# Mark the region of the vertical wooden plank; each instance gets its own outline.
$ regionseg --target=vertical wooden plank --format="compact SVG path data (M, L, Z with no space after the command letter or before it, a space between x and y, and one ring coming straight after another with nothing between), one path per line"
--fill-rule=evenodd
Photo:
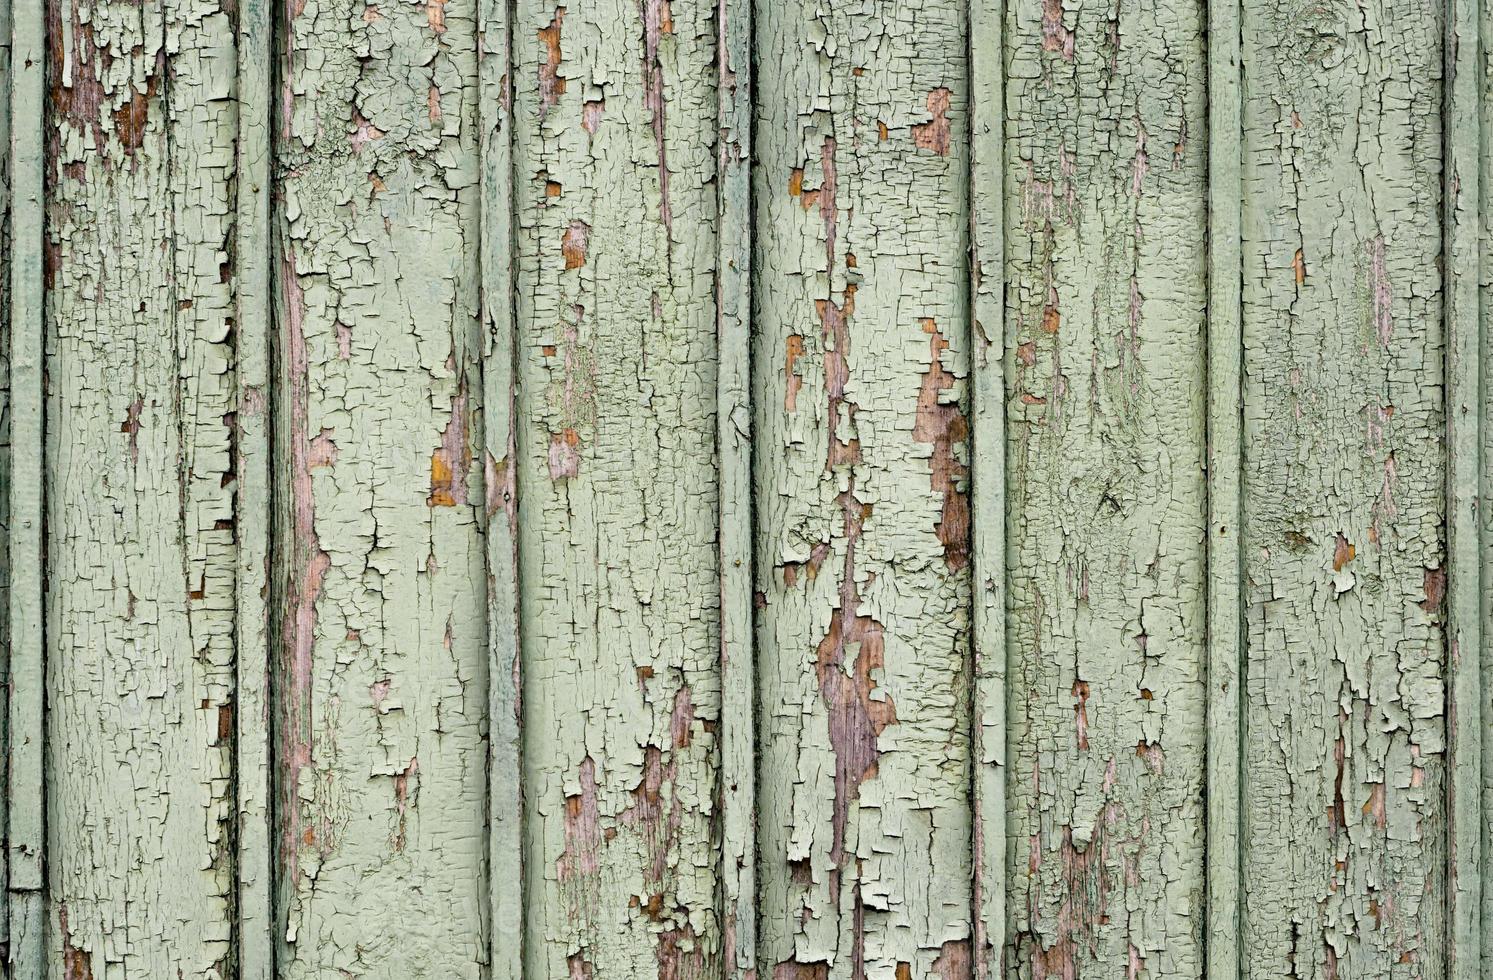
M1200 977L1203 973L1206 537L1205 443L1207 131L1203 6L1170 3L1069 8L1057 3L1012 5L1007 12L1006 268L1009 579L1011 594L1011 879L1007 972L1018 977L1101 975Z
M804 1L758 3L755 30L758 77L755 132L754 383L760 754L759 820L760 972L780 980L907 976L967 977L972 969L971 641L968 215L969 145L968 11L963 0L942 0L913 7L891 2L833 5Z
M1327 5L1303 0L1247 0L1242 4L1243 118L1243 573L1248 654L1245 714L1244 971L1249 977L1441 977L1446 975L1447 585L1447 385L1442 268L1443 58L1446 7L1399 0Z
M1493 565L1493 507L1486 503L1493 488L1493 398L1489 397L1490 381L1493 377L1493 343L1488 342L1493 304L1493 214L1488 189L1493 186L1493 47L1493 4L1482 0L1477 9L1477 40L1469 67L1464 60L1460 68L1473 74L1479 127L1478 156L1479 199L1475 207L1478 255L1480 364L1479 399L1481 407L1478 522L1480 537L1479 555L1484 584ZM1484 719L1493 718L1493 657L1493 593L1483 587L1480 606L1479 705L1481 790L1478 822L1481 826L1479 863L1480 909L1477 935L1483 976L1493 971L1493 888L1484 883L1493 851L1493 730ZM1471 44L1463 32L1461 44Z
M605 0L587 5L519 0L514 27L519 443L520 547L523 623L527 908L526 973L532 977L712 976L723 970L718 857L721 579L718 564L716 269L716 6L651 0Z
M11 344L10 311L11 202L10 105L11 0L0 0L0 692L9 690L10 637L9 632L9 498L11 453L10 434L10 374L9 365ZM9 909L7 828L9 788L5 783L9 757L7 732L9 711L6 703L0 703L0 980L9 978Z
M478 978L485 970L488 645L477 407L482 396L479 288L478 7L438 1L416 4L287 0L278 16L281 93L274 162L280 312L276 355L277 499L282 500L274 544L279 589L275 711L278 963L281 978L371 974Z
M1471 980L1482 976L1482 739L1482 614L1483 592L1481 522L1478 512L1481 485L1483 332L1480 307L1481 137L1480 0L1453 0L1445 9L1445 157L1442 176L1442 266L1445 275L1447 471L1446 476L1447 651L1450 682L1448 713L1450 758L1448 828L1449 869L1448 978Z
M1241 815L1243 807L1241 775L1244 642L1243 630L1241 469L1242 409L1241 123L1240 0L1213 0L1207 5L1208 117L1208 259L1206 347L1207 425L1207 693L1205 782L1206 888L1205 960L1208 980L1238 980L1240 974Z
M716 0L718 122L716 168L718 234L715 279L718 371L716 413L716 439L720 482L719 553L721 600L721 772L720 859L724 976L729 980L754 980L757 976L756 832L756 670L752 573L751 266L753 236L751 202L752 113L753 109L752 0Z
M212 0L164 0L150 3L50 0L48 49L46 466L16 477L19 489L46 498L47 697L47 973L51 975L227 976L231 968L235 549L231 451L233 290L234 29L231 17Z
M9 976L14 980L40 980L44 975L43 946L44 752L44 641L42 615L44 568L42 487L44 342L43 271L44 235L45 0L10 0L9 140L7 146L11 184L9 222L10 481L5 491L8 496L8 558L15 571L8 596L9 657L6 693L6 888Z
M483 0L478 9L480 256L482 336L482 413L484 516L487 577L488 718L487 857L488 889L488 977L523 980L524 910L521 660L519 624L518 505L516 494L517 445L515 356L512 104L512 0Z
M973 743L974 980L992 980L1003 975L1001 960L1007 925L1007 644L1005 354L1005 112L1004 3L999 0L969 0L970 143L971 313L971 396L972 428L971 465Z
M273 71L272 26L273 0L240 0L237 9L237 80L238 122L236 152L234 233L235 295L234 323L235 383L234 446L236 561L236 687L234 699L236 816L235 905L236 980L271 980L274 975L269 656L270 486L269 385L272 280L270 235L272 75Z

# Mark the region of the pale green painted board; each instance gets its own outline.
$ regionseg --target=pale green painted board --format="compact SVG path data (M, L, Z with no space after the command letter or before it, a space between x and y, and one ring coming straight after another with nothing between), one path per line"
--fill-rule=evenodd
M525 972L526 977L709 976L721 973L724 947L715 829L719 814L721 595L718 542L716 228L715 150L717 125L714 8L705 4L618 0L565 6L542 0L517 2L512 37L517 403L517 478L523 709Z
M370 974L480 978L488 955L485 914L488 639L479 404L481 395L477 10L469 4L297 1L282 7L277 29L280 85L274 169L280 318L276 325L277 528L276 695L277 973L284 978Z
M1009 976L1200 976L1203 966L1205 675L1205 369L1207 109L1203 8L1190 3L1064 9L1058 4L1008 6L1006 47L1006 402L1008 441L1009 735L1011 743L1010 868L1014 871L1006 952Z
M1244 754L1243 973L1251 977L1439 977L1447 974L1447 901L1446 348L1442 240L1443 15L1440 7L1392 1L1349 8L1250 0L1243 5L1242 279L1244 369L1243 564L1247 645Z
M909 976L968 977L972 961L970 434L968 16L961 3L824 5L794 2L758 5L754 34L759 73L755 117L754 401L758 660L760 965L777 980Z

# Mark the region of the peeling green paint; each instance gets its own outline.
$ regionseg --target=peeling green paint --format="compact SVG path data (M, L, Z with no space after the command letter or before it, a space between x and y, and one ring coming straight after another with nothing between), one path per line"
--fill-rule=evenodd
M1493 403L1485 394L1493 168L1493 3L1037 3L457 0L15 0L0 3L0 312L0 747L0 979L422 977L702 980L1479 977L1493 947L1493 893L1481 883L1493 835L1488 636Z
M1244 561L1247 642L1244 779L1244 969L1250 976L1371 977L1445 976L1446 746L1445 346L1441 249L1441 105L1443 17L1440 9L1389 2L1357 8L1265 3L1243 6L1243 441Z
M213 3L101 3L49 0L46 238L47 438L43 481L32 489L46 497L47 942L69 976L228 976L230 958L234 552L231 436L232 384L230 242L234 123L232 20Z
M774 979L969 975L971 956L971 856L969 660L970 631L967 222L968 110L964 13L957 3L933 3L917 11L878 4L835 7L791 3L758 5L755 32L759 66L755 129L754 383L758 622L760 960Z
M716 98L714 7L661 0L564 5L526 0L517 4L513 32L518 420L517 476L523 668L526 924L526 976L718 976L724 955L716 858L720 716L720 590L717 546L715 238Z
M1204 677L1204 377L1206 92L1202 7L1184 4L1069 9L1052 3L1008 7L1005 160L1007 497L1009 615L1010 867L1014 874L1006 966L1010 976L1199 976L1202 968Z
M279 975L285 977L388 974L481 978L487 955L485 926L487 643L480 444L474 421L480 393L476 11L469 5L289 0L279 18L281 106L275 150L278 279L277 372L279 527L276 723Z

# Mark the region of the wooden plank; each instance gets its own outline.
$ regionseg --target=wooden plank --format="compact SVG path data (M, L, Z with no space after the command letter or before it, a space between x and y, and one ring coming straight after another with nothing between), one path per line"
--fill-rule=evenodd
M1206 383L1207 389L1207 693L1205 782L1206 886L1205 960L1208 980L1239 980L1241 912L1241 788L1243 667L1246 657L1243 631L1241 454L1242 408L1241 123L1240 0L1216 0L1208 5L1208 278Z
M757 112L755 126L754 389L757 527L759 788L760 973L778 980L822 980L868 976L966 977L972 970L971 585L969 522L970 411L968 11L963 0L940 0L913 8L883 2L838 6L797 0L756 7Z
M236 818L235 857L235 970L238 980L270 980L274 976L273 855L269 653L271 485L269 417L271 308L271 122L273 102L272 0L241 0L237 13L237 124L234 233L235 292L234 327L235 430L234 447L236 559L235 684L234 698Z
M10 433L8 500L8 559L14 569L8 596L8 666L6 693L6 870L7 956L10 980L39 980L44 974L43 943L44 755L43 517L42 474L43 465L44 359L43 253L45 90L45 9L43 0L13 0L8 5L11 31L8 105L10 124L7 148L9 180L9 311L8 326Z
M723 950L715 822L718 812L721 587L717 538L715 262L717 258L715 151L717 125L715 5L611 0L584 5L520 0L514 25L519 465L527 844L526 972L530 977L707 976L721 973Z
M1447 468L1446 477L1446 639L1450 683L1448 713L1450 770L1448 802L1449 904L1447 977L1458 980L1482 977L1483 828L1482 611L1483 596L1482 531L1478 510L1481 493L1483 329L1480 306L1481 160L1481 3L1477 0L1456 0L1446 7L1444 114L1446 129L1442 185L1442 266L1445 275Z
M1489 398L1493 367L1493 343L1489 343L1489 318L1493 313L1493 215L1488 188L1493 188L1493 92L1493 3L1477 3L1477 42L1464 38L1459 42L1473 48L1470 70L1465 60L1459 63L1460 71L1470 71L1475 80L1479 126L1477 219L1480 359L1479 372L1481 412L1479 438L1481 453L1479 469L1479 555L1484 583L1493 564L1493 508L1486 504L1493 487L1493 398ZM1479 704L1481 792L1480 797L1480 852L1477 873L1485 880L1493 850L1493 727L1485 723L1493 714L1489 700L1493 690L1493 593L1484 587L1480 607ZM1493 889L1479 880L1480 910L1478 928L1481 967L1484 977L1493 971ZM1466 845L1456 840L1462 856L1466 861ZM1462 942L1461 935L1453 934L1453 943ZM1466 696L1459 689L1453 697ZM1463 874L1474 873L1470 867Z
M488 716L487 858L488 870L488 976L523 980L524 912L521 657L518 610L517 436L515 359L512 104L512 31L510 3L505 0L485 0L478 8L480 255L482 334L482 417L484 512L487 578Z
M46 465L41 473L17 474L19 487L46 499L47 663L47 969L48 974L226 977L231 969L235 550L232 478L232 173L234 162L234 30L231 18L216 5L173 0L151 3L50 0L48 61L47 334Z
M1444 7L1392 0L1350 7L1249 0L1242 4L1243 122L1243 553L1248 651L1245 730L1243 970L1249 977L1440 977L1446 975L1447 741L1446 346L1442 273L1443 79Z
M11 202L10 99L11 0L0 0L0 489L0 563L0 691L8 691L10 649L9 622L10 557L9 552L9 488L11 484L10 399L10 258L11 254L10 219ZM0 706L0 980L9 978L9 906L7 833L9 788L6 784L9 758L7 733L9 712L8 695Z
M481 395L477 9L471 5L298 2L284 6L278 26L281 90L274 163L280 309L274 409L278 442L276 556L278 622L275 707L278 974L282 978L372 974L478 978L485 974L488 645L478 413Z
M973 846L974 980L992 980L1003 975L1002 960L1007 921L1007 657L1005 353L1005 93L1003 4L998 0L970 0L968 10L970 95L971 365L972 669Z
M1204 7L1182 3L1073 9L1051 3L1011 6L1007 16L1006 266L1009 585L1012 888L1006 953L1012 976L1201 976L1203 972L1206 536L1205 444L1207 127Z
M718 234L715 279L717 346L716 442L719 472L719 550L721 621L720 887L722 892L723 966L727 980L757 980L756 830L756 676L752 566L751 281L752 240L751 177L753 93L752 0L716 0L718 122L716 168Z

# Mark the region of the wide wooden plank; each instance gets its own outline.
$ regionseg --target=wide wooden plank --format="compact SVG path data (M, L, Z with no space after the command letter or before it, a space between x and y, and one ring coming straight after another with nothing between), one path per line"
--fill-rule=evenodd
M716 372L716 23L712 4L622 0L571 5L519 0L513 26L514 150L517 271L518 459L526 826L526 976L539 977L713 976L723 969L717 833L720 699L720 580L717 543Z
M759 685L759 901L762 974L781 980L895 976L967 977L972 960L969 457L968 94L965 4L942 0L913 8L887 1L831 6L809 2L764 3L756 8L757 91L755 133L754 383Z
M1011 897L1006 956L1013 976L1202 976L1205 532L1206 91L1202 6L1184 3L1070 9L1049 3L1008 6L1006 103L1007 371L1011 793L1009 818Z
M1243 74L1242 231L1244 382L1243 498L1247 644L1243 972L1250 977L1441 977L1446 975L1447 906L1446 392L1442 236L1444 6L1388 0L1358 4L1244 0L1241 25Z
M47 666L47 976L228 976L230 956L235 570L231 444L233 303L231 247L235 61L232 19L216 4L189 0L146 3L49 0L46 274L47 387L45 476L28 489L46 496Z
M286 978L349 975L481 977L486 957L487 629L478 407L482 396L478 310L477 10L472 4L296 1L283 6L278 29L282 86L275 152L279 304L276 336L277 528L276 739L279 975Z

